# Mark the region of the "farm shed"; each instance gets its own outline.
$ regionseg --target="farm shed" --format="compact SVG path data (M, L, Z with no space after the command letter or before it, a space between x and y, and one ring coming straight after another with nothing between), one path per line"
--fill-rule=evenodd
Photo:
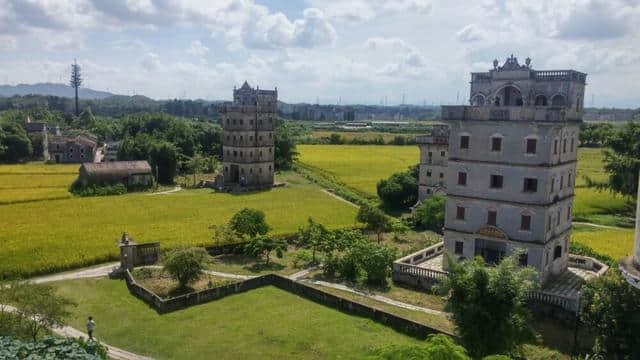
M86 163L82 164L79 170L79 181L83 186L92 185L100 185L122 183L127 187L152 184L153 180L151 167L147 161L112 161L114 162L96 163Z

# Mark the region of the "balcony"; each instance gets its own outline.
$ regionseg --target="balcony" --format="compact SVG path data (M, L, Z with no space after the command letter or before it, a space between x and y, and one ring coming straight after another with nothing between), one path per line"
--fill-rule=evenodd
M574 111L565 107L521 106L442 106L442 120L497 121L517 121L530 122L534 121L543 122L558 122L581 121L581 117Z

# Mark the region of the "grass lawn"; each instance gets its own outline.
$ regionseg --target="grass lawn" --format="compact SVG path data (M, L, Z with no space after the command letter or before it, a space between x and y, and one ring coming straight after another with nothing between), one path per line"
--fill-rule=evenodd
M93 316L97 324L95 332L97 338L110 344L127 350L161 359L358 359L366 357L373 350L385 344L414 344L419 341L366 318L351 316L270 286L231 296L215 301L168 314L159 315L140 300L129 294L124 281L105 279L89 279L54 283L60 293L73 299L79 304L74 312L69 324L83 331L87 315Z
M298 161L331 174L348 186L372 196L377 196L376 185L380 179L386 178L394 173L406 170L410 166L418 164L419 160L419 151L417 146L341 145L299 145L297 148L300 154Z
M144 193L134 193L120 196L73 198L1 205L0 231L0 278L12 274L26 275L56 271L102 262L116 258L118 251L115 241L123 231L128 231L133 238L140 242L160 241L165 249L179 244L194 245L210 244L212 234L208 226L227 222L233 214L244 207L261 208L266 214L266 220L273 228L273 234L293 233L306 222L309 216L333 228L354 226L357 209L324 193L318 186L313 185L295 173L279 174L278 180L287 182L287 186L266 191L236 195L213 192L209 189L185 190L174 194L149 196ZM37 173L32 165L26 165L27 170ZM7 166L11 171L15 171L15 166ZM48 166L40 165L43 169L48 170ZM0 166L1 173L5 166Z

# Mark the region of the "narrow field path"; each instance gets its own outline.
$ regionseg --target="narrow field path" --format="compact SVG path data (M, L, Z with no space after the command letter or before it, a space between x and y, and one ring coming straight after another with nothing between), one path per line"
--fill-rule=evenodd
M406 303L391 299L380 295L370 294L345 285L341 284L332 283L324 281L312 280L300 280L303 282L307 282L312 284L331 288L335 289L349 292L382 302L391 305L411 310L424 312L429 314L445 316L450 315L447 313L442 311L421 307Z
M333 193L325 189L322 189L322 191L332 197L336 198L336 199L351 205L357 208L360 206L348 200Z
M39 283L43 283L66 280L86 278L99 277L107 276L109 273L119 266L120 262L112 262L101 266L92 268L86 268L68 272L46 276L36 277L29 280L30 282L38 284Z
M594 227L607 229L620 230L633 230L633 228L618 227L614 226L602 225L593 223L583 222L579 222L573 221L572 224L589 226Z
M102 343L107 349L109 358L119 360L153 360L153 358L143 356L133 353L129 352L125 350ZM50 329L51 331L60 336L74 338L83 338L88 339L88 335L72 327L68 326L64 326L62 327L55 327ZM14 312L14 313L19 311L16 308L9 305L4 305L5 311Z
M147 194L148 196L159 195L164 195L178 192L182 190L181 186L175 186L173 189L165 191Z

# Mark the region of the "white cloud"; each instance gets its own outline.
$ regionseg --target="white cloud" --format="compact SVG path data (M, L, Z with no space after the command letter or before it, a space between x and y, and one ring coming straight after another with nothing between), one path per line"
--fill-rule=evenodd
M194 40L196 41L192 41L190 46L187 50L186 52L191 55L198 57L201 57L205 55L209 52L209 48L203 45L201 41L199 40Z
M140 63L143 69L150 72L154 71L159 70L161 65L160 62L158 54L152 52L148 52L142 59Z
M459 41L465 43L478 42L486 39L486 33L475 24L469 24L457 32L456 36Z

